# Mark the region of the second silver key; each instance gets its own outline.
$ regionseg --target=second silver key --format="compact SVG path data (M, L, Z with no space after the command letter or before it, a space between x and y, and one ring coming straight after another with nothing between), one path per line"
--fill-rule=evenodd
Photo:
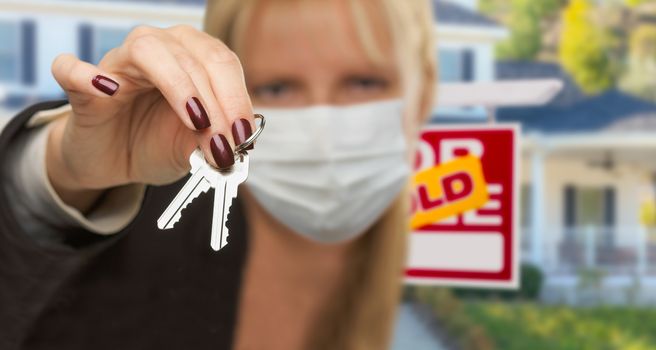
M228 216L233 199L237 196L238 186L246 180L248 176L249 158L248 154L242 154L235 162L231 169L228 172L216 170L214 172L215 177L210 180L215 190L214 205L212 218L211 241L211 246L213 250L218 251L227 245L228 229L226 225Z

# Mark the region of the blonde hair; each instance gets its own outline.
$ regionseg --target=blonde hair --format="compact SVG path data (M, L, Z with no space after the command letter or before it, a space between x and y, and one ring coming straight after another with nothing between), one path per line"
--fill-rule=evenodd
M409 208L409 189L402 192L384 214L355 244L345 285L332 299L334 304L327 305L320 324L315 326L307 348L315 350L326 349L334 350L383 349L388 347L400 295L402 274L404 270ZM434 25L430 0L379 0L383 15L389 24L389 29L401 74L406 109L404 113L404 128L411 141L416 139L419 127L430 113L436 80L436 67ZM248 23L248 15L259 0L208 0L204 23L204 31L220 39L239 55L241 44L240 37ZM374 61L384 59L375 38L366 6L375 6L371 0L348 0L360 40L365 50Z

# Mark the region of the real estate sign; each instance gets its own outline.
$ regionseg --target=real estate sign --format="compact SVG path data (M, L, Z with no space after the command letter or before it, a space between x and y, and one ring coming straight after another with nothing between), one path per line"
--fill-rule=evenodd
M421 137L415 166L414 189L412 196L412 210L410 246L406 275L407 283L484 287L517 288L519 280L519 233L517 229L518 199L518 169L519 129L517 125L491 125L461 126L441 125L425 129Z

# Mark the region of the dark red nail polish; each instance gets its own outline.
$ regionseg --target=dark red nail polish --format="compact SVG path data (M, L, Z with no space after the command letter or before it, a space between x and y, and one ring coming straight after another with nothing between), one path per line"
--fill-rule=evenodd
M102 75L96 75L92 80L92 85L102 92L110 96L114 95L119 88L119 84L115 81Z
M234 154L232 149L226 138L222 134L218 134L213 136L210 143L212 155L216 163L219 168L228 168L234 164Z
M247 119L241 118L241 119L234 121L232 127L232 134L236 145L239 145L245 142L252 134L252 130L251 125ZM245 149L249 150L253 149L253 144L252 144Z
M208 116L206 111L202 105L199 99L195 97L191 97L186 104L186 109L195 128L198 130L204 129L210 127L211 124Z

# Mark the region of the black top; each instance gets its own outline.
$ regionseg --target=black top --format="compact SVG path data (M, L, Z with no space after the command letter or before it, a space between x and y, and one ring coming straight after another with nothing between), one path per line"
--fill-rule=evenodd
M27 233L22 231L11 209L12 202L0 185L0 349L113 349L230 349L233 339L239 291L247 247L246 225L239 201L233 202L229 223L229 244L217 253L209 247L213 196L212 191L201 196L188 206L181 219L172 230L158 231L156 220L184 183L185 178L169 186L148 187L140 212L131 224L116 235L105 237L80 229L66 231L66 245L45 247L33 241ZM60 106L68 101L51 101L31 106L17 115L0 135L0 166L5 166L7 157L6 150L14 138L25 130L25 124L35 112Z

